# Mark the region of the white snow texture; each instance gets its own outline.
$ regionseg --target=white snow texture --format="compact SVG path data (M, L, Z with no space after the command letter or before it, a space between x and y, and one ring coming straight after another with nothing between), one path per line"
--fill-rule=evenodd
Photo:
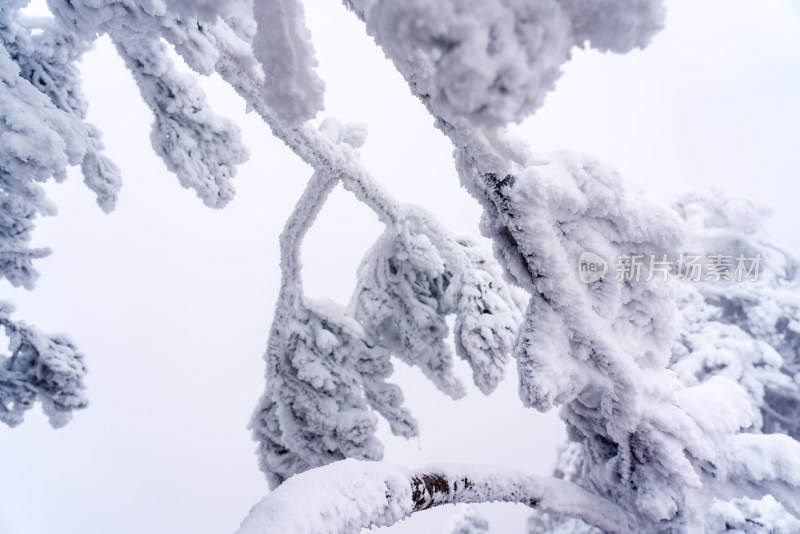
M793 531L800 516L800 331L797 258L772 241L760 225L765 215L761 207L714 192L688 194L671 210L630 191L614 169L590 157L574 153L535 154L503 129L541 107L575 45L622 53L646 45L664 21L661 0L345 0L452 143L460 182L485 209L480 231L494 242L494 259L469 240L453 238L428 212L395 201L358 161L366 128L333 119L311 123L323 106L323 87L300 0L47 0L54 19L38 20L21 14L25 0L9 0L0 5L0 260L0 277L30 289L37 277L31 261L48 252L28 247L35 217L55 213L38 184L64 178L67 166L79 165L102 210L112 210L121 183L119 170L103 154L98 130L87 122L76 62L99 35L109 34L154 115L151 143L170 171L210 207L223 207L233 196L232 178L248 154L233 123L212 113L194 75L182 72L167 55L170 45L197 75L219 74L314 173L281 234L281 289L266 350L266 388L251 420L260 463L274 491L253 508L239 532L356 532L362 527L391 524L413 512L447 502L519 501L535 509L530 532L715 532L731 527L747 532ZM393 356L417 368L445 394L457 399L465 390L453 373L447 318L454 316L455 355L469 362L477 388L488 394L495 388L511 358L516 360L521 402L540 411L559 406L570 436L553 477L532 477L510 470L469 466L434 466L415 472L378 462L384 453L375 433L379 414L398 436L415 436L418 424L403 406L403 392L390 381ZM38 399L55 426L63 424L72 410L85 406L83 357L65 337L49 337L9 318L10 306L1 306L0 321L11 338L11 356L0 356L0 420L13 426ZM386 229L361 262L357 287L347 308L306 298L301 282L300 243L332 189L339 184L376 213ZM649 277L646 264L638 280L607 277L584 284L577 275L578 257L588 251L607 259L677 253L681 250L764 254L762 278L751 284L673 283ZM454 532L486 531L480 519L469 515ZM517 291L527 292L527 304L518 302Z

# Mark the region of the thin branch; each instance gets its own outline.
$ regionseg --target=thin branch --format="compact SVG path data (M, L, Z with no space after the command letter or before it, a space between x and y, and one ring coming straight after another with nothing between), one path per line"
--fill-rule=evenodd
M301 267L300 252L303 239L321 210L328 196L338 182L325 172L315 172L312 176L284 226L280 239L282 280L281 287L282 292L292 291L302 295Z

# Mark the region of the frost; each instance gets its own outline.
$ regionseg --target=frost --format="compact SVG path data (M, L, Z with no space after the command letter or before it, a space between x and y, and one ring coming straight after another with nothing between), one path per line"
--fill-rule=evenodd
M184 186L194 188L207 205L220 208L233 197L232 177L247 155L236 125L211 113L194 77L178 72L166 56L165 38L195 71L211 74L219 62L221 71L236 61L245 78L254 71L247 66L258 64L249 45L256 28L252 20L252 7L246 2L231 2L207 24L170 11L168 5L158 0L51 0L48 4L53 17L35 19L20 12L27 2L4 2L0 12L0 170L0 277L31 290L38 275L32 261L47 254L49 249L29 246L36 216L55 214L55 207L47 201L39 184L51 179L64 180L68 166L80 166L86 184L96 195L99 206L106 212L113 210L121 183L120 171L103 152L99 129L85 121L88 105L81 91L77 63L99 35L108 33L133 73L144 99L156 115L152 138L154 148ZM40 396L47 406L58 406L59 413L69 411L55 399L78 398L71 380L56 379L22 394L19 386L24 380L15 366L15 415ZM75 351L71 344L60 338L52 338L52 350ZM34 344L44 357L49 351L37 340ZM182 12L187 4L176 2Z
M607 0L588 4L566 0L529 2L518 0L493 0L476 3L469 0L448 0L433 2L425 0L384 0L362 1L348 0L347 4L366 21L367 29L408 82L413 92L429 105L434 115L456 126L462 119L474 125L495 127L520 120L540 106L560 74L560 66L568 60L573 46L582 46L587 39L594 48L622 52L645 45L663 23L663 7L658 0Z
M459 356L470 363L476 385L487 395L494 389L501 378L521 317L495 263L467 241L451 241L440 235L421 233L430 223L428 218L412 216L399 228L387 231L367 256L359 271L359 283L351 306L354 314L379 343L383 344L409 364L418 366L445 393L456 398L464 394L463 387L451 373L452 356L445 342L448 331L445 315L456 314L455 332L456 350Z
M275 110L279 118L291 125L299 124L313 117L323 106L324 84L314 70L316 62L310 40L310 35L305 25L303 7L300 0L265 0L254 2L254 16L258 24L258 31L254 39L255 54L263 66L265 82L263 92L264 102Z
M734 255L762 256L758 280L741 282L737 280L687 284L681 288L679 301L683 324L679 340L673 350L673 367L685 383L690 383L703 380L711 374L722 374L740 383L750 394L755 405L760 408L763 421L758 426L765 432L781 432L800 438L800 386L794 378L800 371L800 334L796 318L800 316L800 261L795 254L782 247L765 231L763 222L769 214L765 208L745 199L732 198L719 188L686 194L677 202L676 209L691 227L689 248L709 254L724 252Z
M359 533L363 527L390 525L417 511L449 503L515 502L559 514L574 515L609 532L628 532L629 527L623 512L612 503L596 497L568 482L547 477L531 476L506 468L452 464L431 465L416 472L381 462L364 462L350 459L338 462L293 476L254 506L235 534L257 534L265 532L301 532L311 534L342 534Z
M221 207L233 197L232 177L247 154L235 125L211 112L192 74L180 72L167 56L169 45L196 74L219 74L314 173L281 234L281 288L266 352L266 389L251 420L261 465L274 489L249 515L239 532L354 532L365 526L390 524L418 510L448 502L520 501L540 512L528 526L556 532L692 532L725 528L792 530L800 508L799 379L798 260L762 232L763 209L716 193L686 195L672 211L629 190L614 169L590 157L571 153L535 154L502 128L539 108L575 45L622 53L647 43L663 22L664 10L659 0L542 1L502 0L345 0L452 142L459 180L484 208L480 231L493 242L495 260L468 240L453 237L428 212L397 202L358 161L366 127L333 119L311 124L324 99L300 1L49 0L52 21L36 21L20 15L21 1L5 2L0 14L0 168L0 276L30 289L36 277L31 261L47 251L28 247L35 217L54 213L38 183L65 178L67 166L80 165L103 210L112 210L120 182L118 169L103 155L98 130L88 123L75 62L100 34L110 35L154 114L153 146L171 170L209 206ZM390 381L394 356L417 368L445 394L458 398L465 390L453 372L447 317L453 317L455 354L470 365L475 385L486 394L494 390L512 356L516 362L522 403L543 411L559 406L569 435L554 477L532 477L511 470L443 465L414 472L380 463L383 447L374 434L381 415L398 436L415 436L418 425L403 404L403 392ZM299 245L333 187L339 184L375 212L385 229L360 266L357 287L347 308L303 295ZM0 358L0 390L3 421L12 425L38 399L56 426L84 404L82 356L66 338L45 336L9 319L6 306L0 318L11 339L11 356ZM625 255L659 255L685 246L706 252L730 250L764 254L766 269L754 284L676 284L599 277L584 283L574 269L585 252L610 260ZM529 303L522 313L514 289L526 291Z
M455 1L432 4L375 0L349 4L437 120L437 125L453 141L457 168L463 184L486 208L481 231L494 241L495 254L512 280L531 295L524 324L515 348L523 403L544 411L558 404L575 448L570 448L572 481L619 504L635 517L640 531L698 530L708 510L703 504L712 495L761 497L774 487L793 486L792 468L755 471L744 468L752 458L718 446L747 435L770 465L786 457L787 449L772 448L770 437L737 433L753 428L759 418L747 391L734 381L720 378L687 387L667 368L676 331L674 289L656 279L643 284L604 278L585 285L575 274L578 256L587 250L610 260L626 254L650 255L679 250L687 230L675 213L627 190L615 170L588 157L565 153L545 155L531 154L523 144L494 127L522 118L542 103L571 47L586 40L600 49L623 51L646 43L664 15L659 2L607 2L602 12L567 2L529 4L498 2L475 6ZM537 85L508 85L498 71L518 73L514 81L534 80ZM454 107L447 93L449 86L459 93ZM780 492L783 505L793 504L789 492Z
M375 436L377 425L376 413L385 418L394 434L406 437L417 435L417 422L402 405L404 397L399 387L386 381L393 374L392 355L418 368L445 393L454 397L463 395L463 386L452 372L452 355L445 341L448 331L445 316L456 314L457 353L471 364L476 384L488 394L501 379L521 316L496 264L467 241L450 238L432 217L417 208L393 206L392 221L364 259L349 310L325 301L312 301L303 295L300 271L299 248L305 234L336 181L322 172L313 176L281 236L283 279L267 350L267 388L250 423L259 445L260 464L274 487L294 474L346 458L379 460L384 449ZM326 120L319 128L333 142L348 144L347 125Z
M705 532L712 533L733 532L739 534L789 534L800 530L800 520L791 515L770 495L758 501L744 498L728 502L719 501L715 503L710 512L705 525Z
M39 401L52 426L56 428L63 426L72 418L72 411L85 408L88 402L84 392L83 378L86 373L83 357L67 337L61 336L47 336L21 322L13 322L10 317L14 307L0 301L0 322L9 338L9 355L0 355L0 421L12 427L22 423L26 411Z
M155 116L151 137L153 147L171 171L176 173L183 186L193 188L208 207L222 207L233 198L234 191L230 180L236 173L236 165L247 161L248 151L241 145L239 128L230 121L219 117L209 110L203 93L193 77L178 72L167 57L165 47L157 40L141 37L117 42L117 47L127 66L132 72L145 100Z

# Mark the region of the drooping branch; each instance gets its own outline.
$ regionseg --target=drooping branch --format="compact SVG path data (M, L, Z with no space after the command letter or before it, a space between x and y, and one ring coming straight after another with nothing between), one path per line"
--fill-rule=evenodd
M315 172L280 235L282 282L266 353L268 385L250 423L259 445L260 464L274 487L296 473L346 458L381 460L384 449L375 435L377 424L376 412L387 420L394 434L407 437L417 435L417 423L403 404L401 388L386 381L392 373L391 355L417 367L445 393L455 398L464 394L464 387L454 374L452 350L444 343L449 331L445 316L455 314L456 354L471 363L475 384L487 394L494 389L502 376L521 316L498 267L469 241L452 239L431 215L419 209L398 204L366 174L359 183L380 203L386 230L366 256L359 271L358 284L348 310L332 303L305 298L302 286L300 251L304 237L338 179L326 170ZM326 147L330 143L359 145L351 125L325 120L318 130Z
M519 503L554 514L576 517L607 532L630 532L629 524L625 513L613 503L589 493L572 483L549 477L533 476L509 468L453 464L443 464L414 471L380 462L366 462L348 459L293 476L253 507L236 534L264 534L268 532L293 532L307 534L338 533L358 533L362 528L391 525L416 512L445 504L503 502Z
M223 207L233 198L234 188L231 182L237 171L237 166L249 159L248 151L242 142L238 126L230 120L216 114L210 109L204 93L193 76L179 71L167 54L167 47L154 35L137 35L133 38L124 38L112 32L111 37L120 55L131 72L145 102L152 110L154 118L151 134L152 146L169 170L176 173L182 186L193 189L208 207Z
M9 354L0 354L0 422L12 427L22 423L26 411L37 402L41 402L44 411L53 427L58 429L69 421L74 411L85 408L88 402L83 381L86 373L83 356L69 339L61 335L47 335L20 321L15 321L10 317L14 309L10 303L0 301L0 326L9 338Z

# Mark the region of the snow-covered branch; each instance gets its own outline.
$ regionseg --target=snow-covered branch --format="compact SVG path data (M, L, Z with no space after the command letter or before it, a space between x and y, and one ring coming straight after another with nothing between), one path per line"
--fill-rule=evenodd
M21 322L14 322L9 315L13 312L13 305L0 301L0 323L9 339L10 355L0 355L0 421L10 426L15 426L23 421L24 415L38 400L42 403L43 409L53 427L61 427L69 421L74 410L85 408L88 403L84 389L83 380L86 370L82 356L66 336L48 336Z
M673 348L672 367L684 383L691 385L707 379L709 375L720 374L735 380L751 395L753 402L761 411L761 419L756 426L766 432L783 432L797 439L800 435L800 383L797 379L800 366L800 258L776 242L764 228L769 210L748 199L732 197L720 188L685 193L674 206L690 228L689 250L711 255L727 251L729 265L722 265L722 279L715 282L692 281L680 285L678 294L681 313L681 332ZM743 284L737 280L738 254L743 258L759 258L757 277L750 276Z
M385 211L386 230L366 256L359 271L359 282L348 310L328 301L314 301L303 296L299 253L304 236L337 180L319 171L312 178L281 233L282 283L265 358L267 362L267 388L250 423L259 445L261 464L273 487L298 472L348 457L379 460L384 450L375 436L377 421L374 411L386 419L394 433L408 438L417 434L417 422L404 406L401 388L387 382L392 372L392 354L417 367L445 393L457 398L465 392L453 373L453 355L445 341L449 331L445 316L456 314L456 353L471 364L475 382L486 394L493 390L502 376L521 315L496 263L467 241L452 239L430 214L416 208L390 203L391 211ZM331 143L360 145L352 126L325 120L319 130ZM370 187L372 198L389 198L378 186ZM368 174L358 183L373 186Z
M612 503L589 493L574 484L554 478L533 476L507 468L455 464L443 464L412 471L384 463L359 461L348 459L293 476L255 505L236 534L264 534L272 532L293 532L305 534L338 534L359 533L362 528L391 525L416 512L446 504L464 503L507 502L518 503L555 514L576 517L609 533L631 531L625 512Z
M316 126L310 122L322 106L322 90L300 0L241 0L213 3L203 0L47 0L54 20L37 22L20 15L23 0L9 0L0 9L0 186L4 192L0 217L0 276L30 289L36 276L31 260L47 252L28 248L33 218L53 212L38 183L65 176L67 166L80 165L103 210L113 208L120 173L103 155L98 130L86 122L75 62L100 33L110 34L155 116L152 145L170 168L210 206L222 207L234 194L230 179L246 156L235 125L211 113L194 77L179 72L167 55L167 42L196 74L219 74L315 173L281 235L282 285L266 353L268 386L251 421L262 467L277 490L255 509L243 529L331 531L396 521L415 510L449 502L516 501L556 515L571 515L605 530L693 531L729 512L711 512L717 498L754 516L750 500L771 493L780 509L799 512L800 444L789 437L758 432L799 433L800 302L796 299L798 260L763 237L756 225L737 226L731 214L758 221L760 213L701 197L684 198L674 212L627 190L615 170L589 157L566 153L536 155L502 128L539 108L576 45L621 53L646 44L663 22L661 0L545 0L534 2L503 0L346 0L451 141L460 181L485 209L480 230L491 240L501 268L469 240L453 238L429 213L397 202L358 161L365 129L331 119ZM530 477L515 472L447 466L415 473L388 466L351 461L320 467L345 458L380 460L383 448L375 435L379 413L397 435L414 436L418 429L398 387L389 383L393 356L418 367L440 390L454 398L465 392L454 374L447 319L455 315L455 353L470 364L475 384L486 394L496 386L511 354L516 359L522 403L543 411L559 405L570 435L556 480ZM376 213L386 229L361 263L356 290L347 308L305 298L299 253L302 240L333 187L340 184ZM653 256L673 252L688 242L705 250L734 244L763 249L783 263L758 285L730 292L707 285L676 290L658 280L632 279L581 281L575 271L581 253L590 252L612 261L625 255ZM12 356L0 358L0 416L10 424L38 397L60 414L82 406L82 357L66 339L44 336L9 319L1 307L0 320L12 339ZM280 506L316 488L320 511L308 517ZM507 280L529 293L524 317Z
M115 40L118 51L137 83L145 101L155 116L150 140L154 149L164 162L169 170L176 173L181 184L185 187L194 189L207 206L220 208L224 206L233 198L234 190L230 180L235 176L237 166L247 160L249 153L242 143L238 126L231 121L215 114L209 109L204 93L193 76L178 72L166 54L166 48L155 35L138 35L134 38Z
M607 497L635 515L643 532L701 528L707 509L697 503L700 495L750 496L754 487L767 494L769 484L752 471L733 469L754 460L721 450L715 443L728 443L759 420L743 388L720 377L686 389L667 368L675 329L673 296L670 286L649 278L645 265L641 281L602 279L586 284L575 275L579 256L588 250L612 261L625 255L651 256L678 251L685 233L685 226L667 209L626 190L616 171L589 157L570 154L538 155L497 127L522 118L541 103L573 46L584 42L603 50L625 51L646 44L664 16L660 1L607 1L599 3L602 19L574 2L541 2L534 5L496 1L474 5L452 0L440 2L377 0L347 2L437 121L437 126L453 141L457 169L463 185L486 208L481 231L494 241L495 254L515 283L531 294L526 320L516 346L522 403L544 411L559 404L578 452L571 479L588 490ZM790 461L791 468L768 471L782 484L795 485L793 452L798 444L790 439L779 453L768 437L746 434L768 463ZM792 511L797 503L783 490L777 498Z

